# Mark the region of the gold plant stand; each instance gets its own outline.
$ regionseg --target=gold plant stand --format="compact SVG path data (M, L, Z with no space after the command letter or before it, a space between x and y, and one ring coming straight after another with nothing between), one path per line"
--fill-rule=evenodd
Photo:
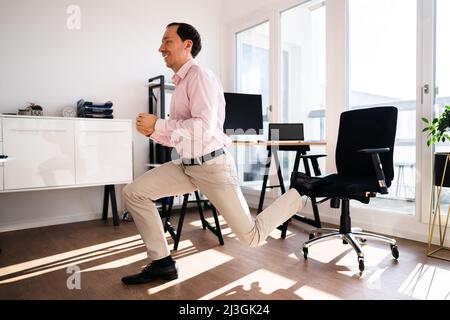
M444 260L450 261L450 256L443 256L438 254L445 250L450 252L450 248L444 246L445 242L446 233L449 220L450 212L450 204L448 207L446 218L442 218L441 209L441 194L444 187L444 183L446 174L447 167L450 166L450 154L446 154L446 158L440 185L435 185L434 176L433 179L433 183L431 195L431 200L429 220L429 232L428 237L427 256ZM439 229L439 245L432 245L436 222L436 218L438 222L437 228ZM437 192L437 199L435 204L435 192ZM443 225L441 221L445 219L445 224Z

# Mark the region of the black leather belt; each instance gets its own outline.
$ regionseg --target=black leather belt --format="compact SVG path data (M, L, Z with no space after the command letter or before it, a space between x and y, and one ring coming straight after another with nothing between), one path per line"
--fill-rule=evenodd
M219 149L205 155L195 158L182 158L182 163L187 166L196 165L200 165L207 161L217 157L225 153L225 150L222 148Z

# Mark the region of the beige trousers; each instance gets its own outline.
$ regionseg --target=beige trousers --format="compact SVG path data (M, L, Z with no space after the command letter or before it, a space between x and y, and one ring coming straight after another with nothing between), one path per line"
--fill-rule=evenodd
M165 238L162 221L159 213L153 201L163 197L183 194L200 190L217 209L239 240L250 246L259 246L275 228L283 223L302 208L302 198L295 189L291 189L254 218L251 216L249 208L239 186L234 159L227 151L225 154L205 162L201 165L188 166L172 161L150 170L123 189L123 195L126 205L134 220L138 230L147 248L148 257L152 260L160 259L170 255L169 247Z

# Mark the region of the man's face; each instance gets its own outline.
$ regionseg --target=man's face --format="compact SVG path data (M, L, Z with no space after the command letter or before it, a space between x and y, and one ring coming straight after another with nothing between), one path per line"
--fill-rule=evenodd
M191 58L192 40L187 40L183 41L177 33L178 26L172 26L167 28L163 36L162 42L159 51L162 55L166 63L166 66L176 72Z

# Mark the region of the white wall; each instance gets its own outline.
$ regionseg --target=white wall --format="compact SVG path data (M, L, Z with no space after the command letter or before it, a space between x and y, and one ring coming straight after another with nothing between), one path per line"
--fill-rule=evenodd
M72 106L81 98L91 101L104 102L110 99L114 104L114 118L134 119L136 113L148 111L148 94L145 84L147 79L156 75L163 74L170 79L172 72L166 68L158 51L162 35L167 24L174 21L183 21L195 25L202 35L203 49L197 58L201 64L210 68L220 76L220 60L221 44L220 37L222 0L175 0L168 2L152 0L57 0L0 0L0 113L15 112L31 101L42 105L46 116L59 116L63 107ZM0 231L10 230L18 228L99 218L102 204L102 187L0 194ZM135 132L134 137L134 176L137 177L147 170L144 164L148 161L148 141ZM66 23L71 14L66 12L69 5L78 5L80 9L81 25L79 30L68 30Z

